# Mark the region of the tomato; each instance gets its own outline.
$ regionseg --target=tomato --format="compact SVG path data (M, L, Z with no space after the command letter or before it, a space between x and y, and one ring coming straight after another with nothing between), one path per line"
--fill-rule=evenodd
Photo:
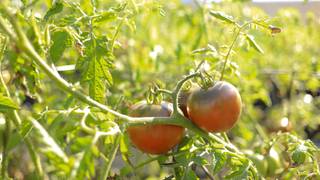
M268 165L266 160L264 156L260 154L258 154L254 152L251 150L245 150L244 152L250 159L253 163L255 167L256 167L259 173L263 176L265 176L267 172Z
M239 118L241 111L242 102L238 90L231 84L227 82L223 81L218 81L211 87L206 90L199 88L193 91L190 96L188 100L187 107L188 114L191 120L199 127L204 130L208 132L223 132L231 129Z
M127 129L129 137L132 143L139 149L144 152L151 154L162 154L167 152L180 142L184 134L184 128L179 126L171 125L146 125L144 126L132 126ZM161 105L152 105L148 104L144 101L143 101L133 106L131 111L130 116L135 117L169 117L172 112L172 104L166 102L162 102Z
M279 169L281 169L281 165L279 155L277 151L273 148L271 148L269 152L269 155L268 153L266 157L267 163L267 176L271 176L271 177L278 173Z

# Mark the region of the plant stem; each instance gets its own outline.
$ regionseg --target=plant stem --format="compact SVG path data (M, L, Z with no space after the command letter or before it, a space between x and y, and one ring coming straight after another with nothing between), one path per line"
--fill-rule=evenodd
M39 156L36 153L34 148L33 147L31 142L27 136L24 140L26 144L31 157L35 166L37 172L40 177L43 177L43 174ZM6 125L11 122L7 121L11 118L12 118L13 123L16 127L16 128L20 129L21 121L21 119L17 111L15 110L11 110L7 112L8 117L11 117L6 119ZM0 61L0 82L4 89L7 97L11 97L10 91L6 85L2 75L2 65ZM1 25L3 25L1 19L2 19L0 16L0 28L2 27ZM6 157L4 157L4 163L6 163ZM4 153L6 150L6 146L4 146ZM0 51L4 51L4 47L3 49ZM6 135L9 136L9 134ZM9 127L8 130L10 129ZM7 151L6 154L8 153Z
M230 46L226 56L225 57L225 58L221 74L220 81L223 80L224 76L224 72L225 72L226 65L229 59L229 55L230 56L232 51L239 36L244 28L253 23L257 23L254 21L251 21L247 22L240 26L239 24L236 24L236 26L238 29L237 33L236 33L235 37Z
M234 40L233 40L231 45L230 46L226 56L225 57L225 58L221 74L220 81L223 80L224 76L224 74L226 66L227 63L230 55L237 40L241 32L241 28L242 30L241 26L238 30L237 34L235 36Z
M173 107L173 114L179 113L178 112L178 101L181 89L185 82L186 82L191 79L200 75L200 73L193 73L195 74L191 74L187 76L183 79L179 81L176 85L176 88L175 86L173 93L172 91Z
M108 176L113 162L115 158L119 147L121 137L118 133L118 135L116 135L114 142L113 147L107 159L109 161L105 163L104 164L102 168L102 172L99 178L100 180L104 180L107 179Z
M1 177L6 180L7 174L8 157L8 144L10 136L11 130L11 124L8 118L6 118L5 123L5 129L3 133L3 147L2 158Z

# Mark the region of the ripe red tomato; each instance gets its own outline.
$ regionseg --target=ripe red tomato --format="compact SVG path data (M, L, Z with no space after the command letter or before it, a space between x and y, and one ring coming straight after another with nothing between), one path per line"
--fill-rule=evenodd
M180 142L184 134L184 128L179 126L171 125L146 125L144 126L132 126L127 129L130 138L132 143L139 149L144 152L151 154L162 154L167 152ZM152 105L148 104L144 101L143 101L133 106L130 115L134 117L169 117L172 112L172 105L166 102L162 102L161 105Z
M198 88L199 89L194 90L188 99L187 108L190 119L199 127L208 132L223 132L228 130L232 128L238 119L240 115L242 103L241 98L237 89L231 84L227 82L223 81L218 81L211 87L206 90Z

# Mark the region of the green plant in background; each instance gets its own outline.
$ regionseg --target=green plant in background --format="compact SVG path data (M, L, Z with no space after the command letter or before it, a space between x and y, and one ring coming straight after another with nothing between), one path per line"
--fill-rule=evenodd
M2 149L1 178L54 179L67 179L146 178L187 179L208 178L251 179L270 178L291 179L297 177L310 179L319 177L319 148L310 140L303 140L301 126L316 126L319 118L319 98L304 93L306 89L314 93L318 87L317 45L320 35L315 31L320 25L311 14L304 23L294 10L280 11L277 19L269 19L264 12L246 4L217 4L203 5L197 2L195 7L189 7L177 1L164 2L158 1L124 2L102 1L36 1L3 1L0 10L0 35L1 83L0 110L2 114L0 128ZM239 89L243 103L242 114L236 126L227 133L207 133L183 116L179 108L180 91L195 83L204 88L208 88L217 81L223 79L233 83ZM132 145L126 131L128 127L143 126L148 125L173 125L186 128L186 132L180 143L169 152L158 155L151 155L137 151ZM149 103L159 104L163 99L172 103L172 114L167 117L132 117L127 115L132 104L142 100L146 96ZM255 105L259 100L266 108L258 109ZM304 41L311 38L315 41Z

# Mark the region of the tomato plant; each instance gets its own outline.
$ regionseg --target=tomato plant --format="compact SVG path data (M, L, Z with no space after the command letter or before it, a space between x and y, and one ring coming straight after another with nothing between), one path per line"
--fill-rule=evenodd
M187 108L189 117L196 125L205 130L209 132L221 132L226 131L232 128L239 118L242 106L241 98L239 93L237 89L231 84L227 82L221 81L217 81L213 86L206 89L198 89L193 91L188 100Z
M167 152L180 142L183 136L184 132L184 128L182 127L171 125L148 125L144 126L132 126L127 129L130 138L134 145L142 151L147 153L154 154L161 154ZM166 103L168 102L163 102L159 105L150 105L145 102L140 102L132 107L130 114L133 117L169 117L172 112L172 104Z
M219 179L319 179L319 120L320 115L318 45L320 41L318 17L310 12L302 16L297 9L280 9L273 17L251 3L212 2L195 0L190 4L176 0L171 1L101 0L2 0L0 9L0 179ZM179 108L187 107L182 98L186 92L191 106L198 104L209 109L190 106L191 115L187 119ZM209 120L216 120L207 128L197 125L197 120ZM199 84L203 89L185 91L189 85ZM214 88L220 84L228 91L220 91ZM155 104L134 105L144 100ZM162 106L156 102L167 102L173 107ZM232 95L241 95L241 105L238 96L229 96L229 89ZM219 102L219 107L208 102ZM218 112L222 114L216 122Z

